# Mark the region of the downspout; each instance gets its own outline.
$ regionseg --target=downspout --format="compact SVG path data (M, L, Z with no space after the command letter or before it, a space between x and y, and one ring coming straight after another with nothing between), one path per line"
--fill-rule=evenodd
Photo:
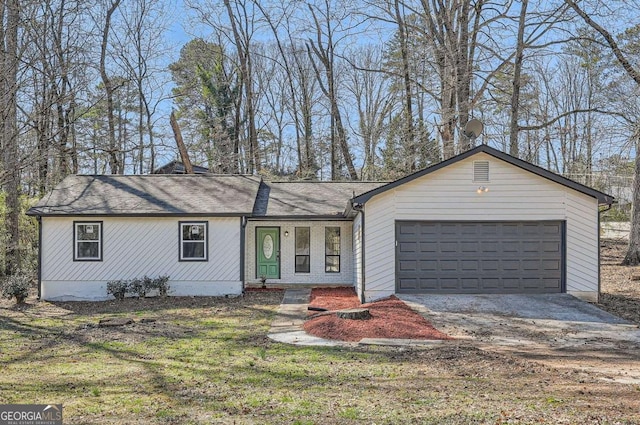
M361 264L362 288L361 303L365 303L365 288L366 290L365 284L366 280L365 271L365 251L366 253L365 246L365 216L364 205L361 205L361 209L360 213L362 214L361 223L361 249L362 253Z
M38 294L37 299L40 300L42 293L42 219L41 215L36 217L38 224L38 266L37 270L38 290Z
M352 202L351 206L354 211L360 212L361 216L360 230L361 240L361 266L360 264L361 272L361 289L360 302L365 304L365 239L365 219L364 204L356 204Z
M613 203L607 205L607 208L602 210L598 209L598 227L597 238L598 260L598 285L597 298L596 302L600 302L601 286L601 242L600 238L601 230L601 214L608 211L612 208Z
M240 235L240 277L242 288L242 293L246 292L245 291L245 252L246 248L245 239L247 220L247 216L240 216L240 226L241 224L240 230L241 234Z

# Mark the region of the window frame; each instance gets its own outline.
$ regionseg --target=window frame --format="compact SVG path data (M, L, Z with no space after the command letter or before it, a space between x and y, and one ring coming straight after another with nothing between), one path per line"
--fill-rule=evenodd
M341 245L342 241L341 232L341 226L326 226L325 229L325 273L341 273ZM338 245L337 254L327 254L327 233L330 229L337 229ZM337 258L337 270L328 270L328 268L334 266L334 264L329 264L327 261L328 258Z
M307 274L311 274L311 261L310 263L311 255L310 256L311 249L311 228L307 226L294 227L294 273ZM298 232L299 228L301 230L306 229L308 236L308 248L309 254L297 254L297 248ZM304 271L298 271L298 257L307 257L308 270Z
M209 222L207 221L178 221L179 227L179 259L178 257L179 262L208 262L208 255L209 235L208 237L209 230L208 226ZM183 226L191 226L193 225L204 225L204 238L201 242L200 240L194 241L185 241L183 238ZM184 242L189 243L203 243L204 245L203 253L204 257L184 257Z
M73 221L73 261L84 262L103 262L103 221ZM78 239L78 227L85 225L93 225L99 227L99 236L97 241L91 240L82 240ZM83 242L98 243L98 257L79 257L78 242Z

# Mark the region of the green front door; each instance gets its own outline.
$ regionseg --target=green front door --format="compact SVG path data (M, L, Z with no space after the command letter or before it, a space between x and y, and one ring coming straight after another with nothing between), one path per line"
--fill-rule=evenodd
M280 242L279 240L280 228L274 228L258 227L256 230L256 258L257 256L256 278L266 277L268 279L280 279Z

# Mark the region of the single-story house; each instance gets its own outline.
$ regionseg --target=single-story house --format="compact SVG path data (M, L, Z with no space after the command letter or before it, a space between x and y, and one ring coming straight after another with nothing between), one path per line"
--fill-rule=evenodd
M173 295L209 296L241 294L246 284L266 279L268 284L352 284L364 302L399 293L443 294L474 293L568 293L593 301L599 294L599 207L613 204L613 197L483 145L393 182L273 182L245 175L142 175L69 176L27 212L40 222L40 298L48 300L92 300L107 299L106 282L147 276L169 275Z

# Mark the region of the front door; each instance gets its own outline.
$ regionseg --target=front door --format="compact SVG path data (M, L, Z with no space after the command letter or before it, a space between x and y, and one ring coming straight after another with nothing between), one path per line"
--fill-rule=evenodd
M280 279L280 243L279 239L280 229L276 227L275 228L259 227L256 230L256 258L257 256L256 278Z

